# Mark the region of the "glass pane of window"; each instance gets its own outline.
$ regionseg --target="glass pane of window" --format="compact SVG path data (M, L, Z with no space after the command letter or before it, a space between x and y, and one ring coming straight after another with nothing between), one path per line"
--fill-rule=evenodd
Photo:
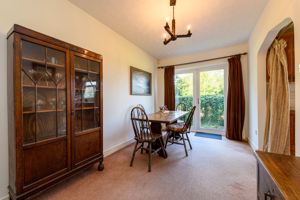
M213 129L224 130L224 70L223 69L219 70L216 70L200 72L200 95L201 109L200 114L201 124L201 128L209 129Z
M192 108L193 104L193 73L187 73L185 74L176 74L175 79L175 83L176 101L175 101L177 106L180 102L181 103L185 104L187 110L189 110Z

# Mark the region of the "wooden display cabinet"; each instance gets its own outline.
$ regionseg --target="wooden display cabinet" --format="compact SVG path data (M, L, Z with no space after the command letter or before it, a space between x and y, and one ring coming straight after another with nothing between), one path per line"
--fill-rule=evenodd
M61 41L28 29L19 25L15 25L8 34L8 87L9 151L9 191L11 199L25 199L36 195L69 176L99 161L99 170L103 170L103 113L102 99L103 94L102 85L102 56L92 52Z

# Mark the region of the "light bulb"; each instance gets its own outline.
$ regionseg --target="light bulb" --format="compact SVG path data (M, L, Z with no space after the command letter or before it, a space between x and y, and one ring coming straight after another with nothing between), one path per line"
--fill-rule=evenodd
M170 19L169 17L166 17L166 22L168 23Z
M168 38L167 37L167 34L165 32L163 35L164 39Z
M191 29L191 25L188 25L187 28L188 31L192 30Z

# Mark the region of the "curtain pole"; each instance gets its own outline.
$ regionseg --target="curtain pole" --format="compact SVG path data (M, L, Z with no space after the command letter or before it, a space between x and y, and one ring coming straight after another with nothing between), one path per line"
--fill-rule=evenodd
M179 66L191 64L195 64L198 63L211 61L216 60L228 58L235 56L242 55L246 55L249 53L245 52L243 53L232 55L226 56L213 58L209 59L202 60L190 62L182 63L171 65L172 66ZM156 68L161 69L162 69L166 67L171 66L169 65L165 66L160 66Z

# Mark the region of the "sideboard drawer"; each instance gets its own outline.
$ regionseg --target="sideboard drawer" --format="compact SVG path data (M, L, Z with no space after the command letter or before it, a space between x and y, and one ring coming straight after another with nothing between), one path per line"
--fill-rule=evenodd
M258 200L284 200L284 198L274 182L273 181L271 177L270 177L268 173L262 165L258 161L258 166L257 164L258 170L258 194Z

